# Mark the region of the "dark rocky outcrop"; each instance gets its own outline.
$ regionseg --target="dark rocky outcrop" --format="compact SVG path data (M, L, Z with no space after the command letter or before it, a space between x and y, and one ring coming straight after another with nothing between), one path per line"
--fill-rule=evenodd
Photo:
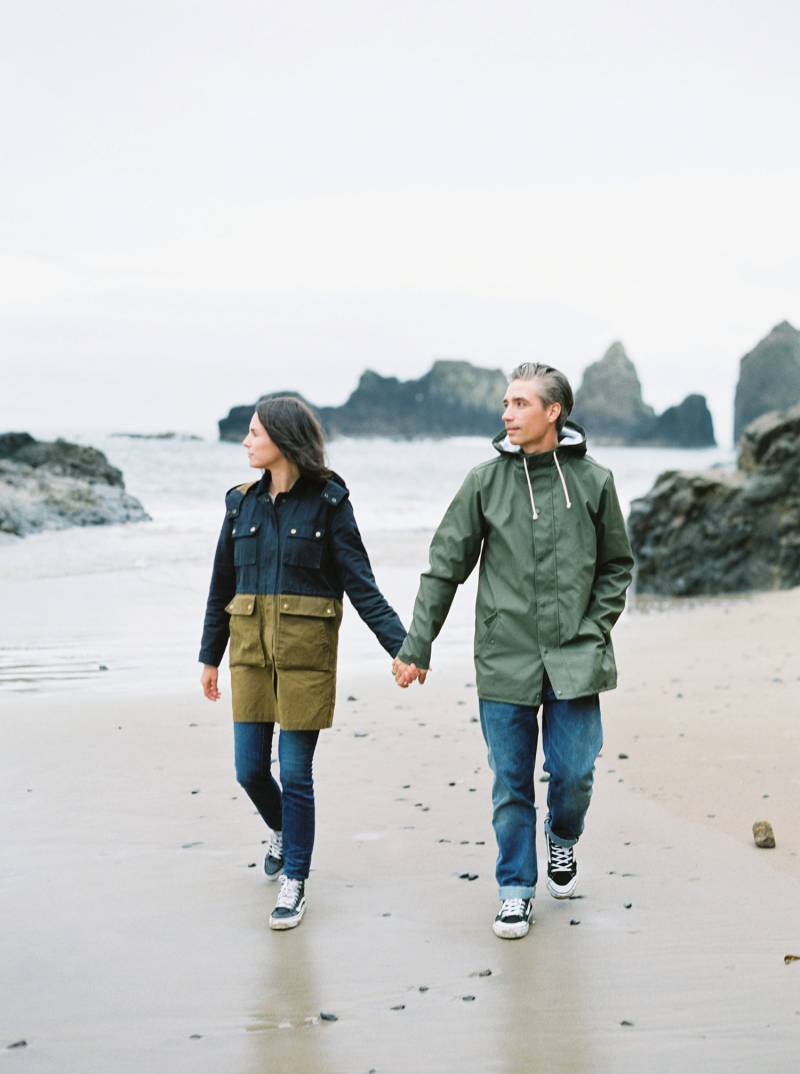
M254 411L256 403L246 405L239 405L231 408L227 416L218 422L220 437L222 441L238 442L244 439L248 432L250 421ZM307 404L319 417L319 410L299 393L289 390L266 393L258 398L259 400L279 396L288 396L299 399Z
M748 426L744 432L736 471L713 470L701 473L671 471L660 475L650 493L632 503L628 525L637 563L637 590L666 595L691 595L789 588L800 584L800 404L787 411L767 413Z
M181 442L200 441L204 438L196 434L182 433L171 431L154 433L118 432L110 433L111 438L118 438L140 440L172 440Z
M464 361L436 361L428 373L416 380L402 381L367 370L361 377L357 387L344 405L337 407L312 407L319 417L327 434L359 437L374 436L409 438L429 436L492 435L501 428L502 400L508 381L501 371L480 368ZM232 408L227 417L219 422L221 439L238 441L245 436L254 405ZM270 393L285 394L301 398L296 392Z
M75 444L59 439L53 442L37 442L29 433L0 433L0 532L22 536L45 529L61 529L73 526L100 525L150 519L140 502L125 492L122 472L110 465L103 453L93 448Z
M739 380L736 387L734 421L734 437L737 442L747 425L762 414L800 402L800 332L786 320L774 327L771 332L741 359Z
M586 368L582 382L575 395L573 418L587 429L591 441L602 444L696 447L714 446L715 442L712 419L704 395L690 394L681 404L669 408L659 416L652 407L644 402L641 385L635 367L619 341L612 344L603 357Z

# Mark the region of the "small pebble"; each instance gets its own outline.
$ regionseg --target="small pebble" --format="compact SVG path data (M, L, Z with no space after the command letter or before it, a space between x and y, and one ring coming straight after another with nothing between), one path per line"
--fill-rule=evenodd
M98 666L98 670L103 671L108 671L109 669L107 665L101 664Z
M429 986L424 985L418 987L418 991L421 993L425 993L429 990Z
M474 874L466 872L458 875L460 879L464 879L468 881L473 881L478 878L478 874Z
M252 863L248 863L248 868L252 868L256 867L256 863L254 862L250 862Z
M320 1011L320 1020L328 1022L334 1022L338 1021L338 1016L331 1012Z
M580 920L574 919L574 918L569 921L570 926L576 926L580 924Z
M404 1004L397 1004L399 1005L392 1006L390 1009L394 1011L398 1011L406 1009Z
M28 1046L26 1040L22 1039L7 1045L7 1049L12 1049L23 1048Z
M202 1035L200 1034L191 1034L189 1038L189 1039L196 1040L202 1039Z
M354 695L348 695L346 699L349 702L354 702L358 700Z
M620 1023L621 1026L626 1027L633 1027L634 1023L630 1021L626 1020L622 1020Z
M368 732L354 732L354 737L359 738L367 737L368 736Z
M774 833L772 826L769 821L756 821L753 825L753 835L756 846L763 848L774 848L776 845Z
M627 753L621 752L619 753L618 754L618 759L629 759L629 755Z
M484 977L488 977L492 975L492 969L483 969L485 970L471 972L469 976L472 977L478 977L482 978Z
M182 849L186 849L202 845L204 844L200 841L196 841L190 842L180 845Z
M631 909L633 904L631 903L625 903L624 906L625 909Z
M475 1000L475 996L473 995L465 995L461 997L464 1002L471 1002Z

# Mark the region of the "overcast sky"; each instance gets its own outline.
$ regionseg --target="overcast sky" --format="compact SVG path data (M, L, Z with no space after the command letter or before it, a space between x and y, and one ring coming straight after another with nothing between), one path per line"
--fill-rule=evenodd
M184 429L209 433L228 408L270 390L293 387L319 403L342 403L366 367L404 378L421 375L436 357L459 357L506 370L523 358L553 361L574 378L619 338L638 367L646 399L660 410L693 390L707 393L721 439L729 438L738 359L781 319L800 325L800 141L797 136L800 10L796 2L573 2L307 2L28 0L4 7L0 45L2 165L0 169L0 429Z

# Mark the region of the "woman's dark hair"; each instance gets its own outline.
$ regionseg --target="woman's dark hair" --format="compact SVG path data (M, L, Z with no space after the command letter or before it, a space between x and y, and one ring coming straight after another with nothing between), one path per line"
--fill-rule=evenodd
M301 400L288 396L275 396L259 400L255 408L256 414L271 439L286 458L297 466L303 476L327 481L332 472L326 467L324 436L319 420L308 406Z

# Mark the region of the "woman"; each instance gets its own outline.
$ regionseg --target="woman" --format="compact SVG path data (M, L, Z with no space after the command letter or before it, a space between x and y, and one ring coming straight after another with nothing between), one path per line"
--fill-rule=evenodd
M208 700L219 700L218 671L229 637L236 775L270 830L264 869L271 880L283 872L280 890L269 924L275 930L298 926L306 910L305 882L309 873L314 838L315 818L312 764L320 730L331 726L335 699L337 644L344 592L392 658L399 650L407 632L377 587L343 480L325 466L323 431L310 409L294 397L275 397L258 402L244 443L250 466L264 471L261 480L233 488L226 494L226 515L216 549L200 654L202 688ZM280 723L278 750L281 787L270 774L273 729Z

